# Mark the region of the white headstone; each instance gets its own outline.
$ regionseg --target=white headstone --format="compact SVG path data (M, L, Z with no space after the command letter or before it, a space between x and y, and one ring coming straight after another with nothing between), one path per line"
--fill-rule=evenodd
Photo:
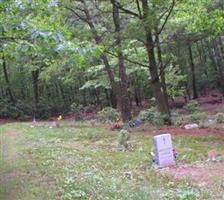
M175 164L173 149L172 144L171 135L169 134L164 134L155 136L154 137L155 152L156 156L156 163L158 166L159 167L165 167L170 166Z

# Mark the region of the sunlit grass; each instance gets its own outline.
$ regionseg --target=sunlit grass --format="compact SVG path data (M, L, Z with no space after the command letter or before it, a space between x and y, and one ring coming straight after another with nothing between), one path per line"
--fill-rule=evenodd
M65 123L58 128L49 128L49 123L41 123L32 128L30 123L15 123L1 126L1 146L9 140L4 134L11 130L16 130L17 134L15 137L17 156L15 162L11 163L4 157L0 158L2 176L12 175L13 172L18 174L11 177L10 182L3 178L1 180L2 189L0 191L0 196L3 200L12 190L22 199L62 199L66 200L73 199L177 199L212 199L217 194L200 189L189 181L176 181L172 177L159 174L152 166L150 152L153 148L152 137L150 134L145 135L142 133L131 132L131 137L134 147L132 151L122 152L117 149L118 133L99 126L93 127L88 123L77 124L71 127L69 123ZM217 136L177 136L173 138L174 147L177 149L178 155L177 163L190 163L205 162L207 158L207 151L210 149L216 149L223 153L223 143L220 142L221 138Z

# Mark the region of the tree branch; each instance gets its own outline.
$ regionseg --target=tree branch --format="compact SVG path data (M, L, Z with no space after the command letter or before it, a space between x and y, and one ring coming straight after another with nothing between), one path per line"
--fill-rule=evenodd
M63 6L64 8L70 11L77 17L81 20L89 24L89 21L84 17L79 14L73 9L69 7L65 6ZM79 10L83 11L84 12L83 10L79 8Z
M167 64L163 65L161 69L159 75L158 73L158 77L157 75L153 80L152 78L151 83L153 83L157 81L158 79L159 81L159 79L164 72L171 60L170 58L166 63ZM162 63L158 64L161 65L161 64Z
M139 2L139 0L136 0L136 3L139 14L140 18L142 18L142 14Z
M125 56L124 59L125 60L133 64L134 64L144 67L149 68L149 66L145 64L141 63L140 62L131 60ZM104 51L110 55L112 55L112 56L117 58L119 56L109 51Z
M15 41L17 39L21 39L19 38L12 37L4 36L0 36L0 41L8 40Z
M133 16L137 17L141 19L141 16L138 14L134 12L123 7L120 3L116 1L115 3L118 8L119 9L123 11L127 14L129 14Z
M159 30L156 34L159 35L163 30L172 12L175 5L175 0L173 0L167 15L164 22Z

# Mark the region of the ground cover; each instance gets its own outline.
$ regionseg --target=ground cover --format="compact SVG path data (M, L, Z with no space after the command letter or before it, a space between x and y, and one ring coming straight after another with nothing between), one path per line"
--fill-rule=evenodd
M79 199L223 199L224 187L223 165L222 160L215 162L208 161L208 151L214 149L219 153L221 158L224 156L224 134L213 132L204 135L180 134L173 134L173 143L178 152L177 166L169 169L161 169L157 170L153 168L150 153L153 149L152 136L156 133L152 131L142 131L139 129L131 129L131 139L133 146L132 150L124 152L117 149L118 131L111 131L105 126L98 124L93 128L90 124L85 122L73 124L69 127L69 122L65 122L58 128L49 128L49 123L39 123L34 127L29 123L13 123L0 126L1 138L0 147L1 151L0 166L0 199L9 200L56 199L60 200Z

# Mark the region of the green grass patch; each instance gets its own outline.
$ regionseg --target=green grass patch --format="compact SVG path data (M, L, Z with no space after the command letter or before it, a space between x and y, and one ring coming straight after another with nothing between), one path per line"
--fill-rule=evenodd
M123 152L116 149L118 134L101 127L91 127L91 125L82 123L82 126L72 127L65 124L59 128L49 128L47 123L40 124L36 127L32 128L29 123L15 123L1 126L1 138L4 138L1 143L1 150L4 145L8 143L7 147L3 151L16 151L15 162L9 162L7 155L0 158L1 183L5 189L0 189L0 195L1 199L9 199L10 193L14 191L14 195L19 199L27 200L46 199L61 199L65 200L82 199L131 199L135 200L158 199L212 199L216 198L216 194L198 187L189 180L178 181L169 176L162 175L152 168L152 163L150 153L153 148L152 136L139 133L131 133L131 137L134 147L132 151ZM178 152L178 157L177 162L182 163L190 163L205 162L207 158L207 151L210 149L216 149L224 153L221 138L217 136L175 136L173 140L174 145ZM17 134L12 137L7 136L10 130L16 130ZM12 171L18 174L11 177L10 182L3 178L12 175ZM221 191L222 180L217 180ZM12 142L13 138L17 142Z

